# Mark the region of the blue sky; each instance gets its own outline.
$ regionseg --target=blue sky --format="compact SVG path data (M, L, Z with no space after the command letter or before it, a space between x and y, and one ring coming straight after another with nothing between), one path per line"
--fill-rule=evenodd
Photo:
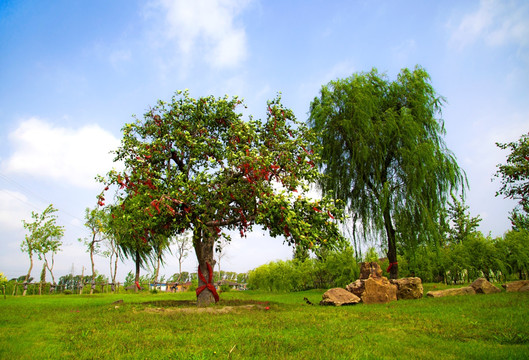
M112 166L112 156L107 153L119 144L121 127L135 114L141 115L159 99L169 99L176 90L188 88L193 96L230 94L244 97L249 112L259 119L265 116L266 101L281 91L284 104L293 109L299 120L306 120L310 102L326 82L375 67L393 80L401 68L421 65L430 73L434 88L447 99L443 114L447 133L445 140L467 174L471 186L466 198L472 215L483 217L480 230L498 237L509 229L508 212L515 206L512 202L494 196L500 184L492 180L497 164L503 162L506 156L494 143L516 140L529 129L529 3L525 1L262 1L255 0L137 1L4 1L0 2L0 270L10 278L26 273L30 261L18 248L24 236L21 220L30 218L31 211L41 211L51 202L59 211L60 223L66 227L63 250L56 257L55 273L59 276L69 273L73 264L76 274L89 267L89 257L77 238L89 236L83 225L84 208L95 206L100 187L93 179L96 174L105 174ZM244 239L234 238L222 263L226 270L242 272L272 260L291 258L291 250L282 244L282 239L271 239L258 231ZM172 275L178 268L176 260L169 258L162 274ZM98 257L96 265L100 273L108 274L108 260ZM185 270L194 272L196 261L192 253L184 265ZM127 261L118 271L118 278L123 278L132 267ZM38 260L32 274L38 279L41 264Z

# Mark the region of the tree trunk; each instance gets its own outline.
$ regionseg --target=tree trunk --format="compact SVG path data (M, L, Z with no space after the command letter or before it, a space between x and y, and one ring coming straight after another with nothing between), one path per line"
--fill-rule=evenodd
M49 264L45 256L44 255L45 261L45 263L48 270L49 271L52 278L52 283L50 287L50 293L54 291L56 283L55 280L53 273L54 261L54 255L52 252L52 258L51 267Z
M199 234L194 234L193 244L194 244L200 271L207 282L214 274L210 274L216 263L214 259L214 244L216 239L216 235L206 233L202 234L199 230ZM215 303L215 297L212 291L206 287L200 293L197 297L197 306L202 307ZM198 287L207 286L207 283L202 280L199 275L198 283Z
M24 282L24 288L22 296L25 296L27 292L27 283L30 277L31 272L33 267L33 260L31 251L29 252L30 262L30 267L27 274L25 279Z
M43 283L45 286L46 279L45 281L46 275L46 261L45 259L41 273L41 275L39 287L39 295L42 295L42 291Z
M136 251L135 264L135 272L136 270L135 277L135 291L137 292L139 291L138 284L139 286L140 274L140 258L139 251Z
M90 246L90 255L92 271L91 286L90 295L92 295L94 291L95 287L95 267L93 255L94 249L95 234L94 233L94 238L91 243Z
M389 206L384 211L384 223L386 231L388 244L388 248L387 255L389 263L389 267L388 267L390 275L390 279L398 279L398 268L396 246L396 241L395 234L396 232L393 226L390 213Z
M158 282L159 272L161 260L161 252L157 257L157 263L155 271L154 284L155 289L156 287Z

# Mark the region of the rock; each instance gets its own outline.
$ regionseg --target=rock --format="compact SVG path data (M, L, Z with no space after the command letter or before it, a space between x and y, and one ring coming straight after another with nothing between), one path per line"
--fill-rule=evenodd
M397 300L397 286L390 283L388 279L384 277L377 278L373 277L369 277L364 283L365 289L361 297L363 303L369 304L374 303L385 303Z
M524 292L529 291L529 280L519 280L521 281L517 281L502 285L506 290L508 292Z
M358 303L362 300L359 297L346 290L342 288L334 288L325 292L322 296L322 300L319 305L332 305L336 306L349 305L353 305Z
M492 284L487 280L484 278L479 278L473 282L470 286L474 289L477 294L489 294L501 292L501 290Z
M367 279L370 277L382 277L382 270L377 262L364 262L360 264L361 268L360 269L360 279Z
M447 296L466 295L471 295L476 293L473 287L467 286L469 287L454 288L443 290L433 291L429 291L427 294L428 297L443 297Z
M391 283L397 286L397 300L410 299L419 299L423 297L423 291L422 280L417 277L411 277L407 278L396 279L390 280Z
M360 279L346 286L346 290L352 293L358 297L361 298L365 290L365 284L364 286L365 280L360 280Z

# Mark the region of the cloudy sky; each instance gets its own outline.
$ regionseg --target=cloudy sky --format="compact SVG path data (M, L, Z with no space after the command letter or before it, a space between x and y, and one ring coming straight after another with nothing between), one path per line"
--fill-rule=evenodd
M19 249L25 233L20 220L30 218L31 211L41 211L51 202L59 211L59 222L66 227L63 249L56 257L55 272L57 277L90 266L89 256L77 239L89 235L83 224L84 208L95 206L100 187L94 180L95 174L105 174L113 165L109 151L116 148L121 138L120 129L135 114L141 115L159 99L168 100L176 90L189 88L192 96L237 94L245 99L250 113L264 119L267 100L281 92L284 104L293 109L299 120L306 120L310 102L327 81L376 68L393 80L401 68L421 65L430 73L434 88L447 99L443 114L447 133L445 140L467 174L471 186L466 199L472 215L482 216L481 231L499 236L509 229L508 213L515 204L495 196L499 181L491 181L497 164L504 161L506 155L494 143L516 140L529 129L529 3L525 1L266 1L252 0L52 1L5 0L0 2L0 270L9 278L27 273L29 259ZM272 260L291 258L291 250L282 244L282 239L271 239L258 231L244 239L234 238L222 263L226 270L242 272ZM162 273L170 275L179 269L176 261L170 257ZM108 274L108 260L98 257L96 266L101 273ZM123 279L132 266L128 261L119 268L117 277ZM194 272L196 261L191 253L183 269ZM32 274L38 279L41 265L38 260Z

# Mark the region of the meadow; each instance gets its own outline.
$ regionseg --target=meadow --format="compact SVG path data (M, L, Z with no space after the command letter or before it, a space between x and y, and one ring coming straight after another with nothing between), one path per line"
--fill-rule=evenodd
M271 359L529 359L529 293L505 293L444 298L427 298L376 305L359 305L343 307L325 307L317 305L324 290L313 290L304 292L282 293L251 291L221 293L221 300L217 305L198 309L194 304L195 297L193 292L172 294L161 293L73 295L11 296L0 300L0 359ZM425 284L425 293L434 286ZM315 304L309 306L304 298Z

